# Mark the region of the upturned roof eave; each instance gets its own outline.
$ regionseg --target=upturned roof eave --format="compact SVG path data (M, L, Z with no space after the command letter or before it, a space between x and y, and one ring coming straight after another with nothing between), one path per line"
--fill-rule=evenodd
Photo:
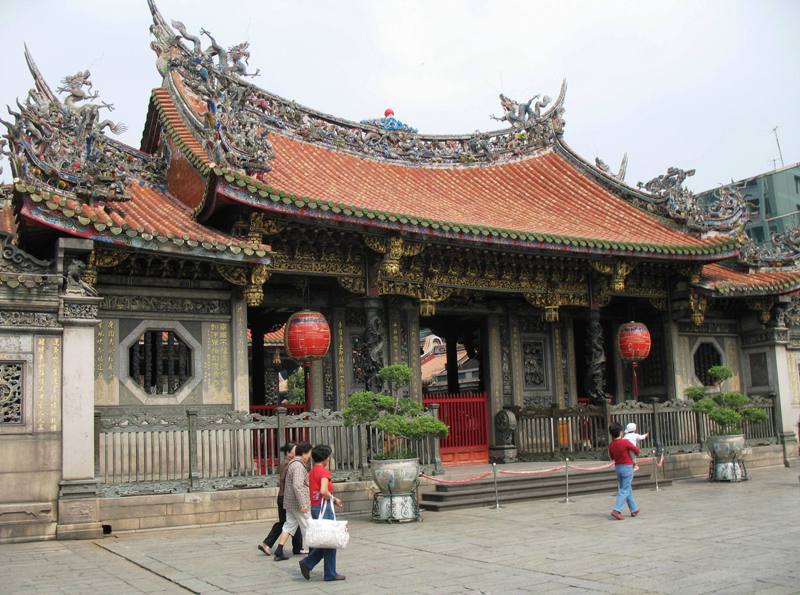
M308 197L299 197L271 187L257 180L217 167L217 193L230 200L276 214L313 219L322 222L345 224L416 235L423 238L461 241L473 244L502 246L519 249L593 256L618 257L622 256L664 261L668 260L713 262L734 257L739 253L735 239L721 238L719 242L709 242L699 245L669 245L637 243L591 238L561 236L553 234L472 225L455 222L437 221L408 214L375 211Z

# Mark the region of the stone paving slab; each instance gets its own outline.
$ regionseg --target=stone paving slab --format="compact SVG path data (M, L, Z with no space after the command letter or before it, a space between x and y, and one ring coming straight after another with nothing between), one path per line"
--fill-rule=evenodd
M376 525L364 517L350 517L351 546L339 553L338 570L349 578L341 583L322 582L321 564L307 583L297 570L298 557L277 564L255 549L270 523L255 523L191 529L123 533L92 542L41 542L0 546L0 564L4 570L0 593L262 593L393 594L516 593L800 593L800 488L796 469L771 468L752 471L752 481L736 484L712 484L702 480L679 481L659 492L641 491L636 494L643 514L621 522L608 519L612 499L602 494L577 496L572 504L546 500L512 503L499 510L479 508L440 513L426 512L422 524Z

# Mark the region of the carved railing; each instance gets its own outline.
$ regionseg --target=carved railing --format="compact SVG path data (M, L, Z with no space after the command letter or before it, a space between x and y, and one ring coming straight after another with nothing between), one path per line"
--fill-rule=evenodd
M101 495L116 496L277 486L280 449L287 442L331 445L333 452L331 468L336 482L367 478L371 453L381 454L388 442L382 432L369 426L346 426L341 413L322 409L288 416L284 407L278 407L271 416L240 412L199 415L197 411L188 410L185 415L164 416L144 414L102 418L99 410L95 415L95 464ZM416 454L426 469L439 468L440 462L438 438L416 441L392 441L394 445Z
M650 434L639 446L646 450L655 448L674 453L704 451L707 438L718 430L715 423L704 413L693 411L691 402L682 400L646 403L629 401L605 407L582 406L564 409L554 408L526 408L517 410L517 428L515 432L515 441L520 459L525 460L565 458L606 458L608 442L608 425L614 421L624 426L631 422L636 423L638 434ZM750 397L754 406L765 411L767 418L765 423L744 425L745 438L750 446L777 443L777 433L774 395Z
M547 408L524 408L517 411L517 426L515 437L519 457L524 460L551 459L567 456L586 458L599 458L607 445L606 419L602 407L578 406L573 408L560 409L555 407Z

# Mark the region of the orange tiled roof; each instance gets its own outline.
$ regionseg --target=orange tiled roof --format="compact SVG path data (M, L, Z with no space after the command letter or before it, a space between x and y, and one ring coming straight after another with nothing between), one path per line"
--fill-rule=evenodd
M377 161L291 138L276 132L270 136L275 155L265 183L217 166L213 172L247 190L255 203L282 202L290 208L306 206L370 219L377 227L385 220L418 225L423 233L452 230L458 233L508 238L512 241L535 242L539 244L568 245L583 249L673 255L713 254L719 258L736 254L735 240L727 237L697 238L672 228L654 216L635 207L585 175L553 149L531 157L495 165L462 167L417 167ZM168 122L168 130L181 144L200 171L206 173L211 164L187 125L178 121L182 117L167 89L155 89L153 95L157 109ZM192 103L192 110L201 109Z
M267 174L267 182L285 191L300 195L342 202L358 208L398 213L408 213L417 217L528 232L536 232L576 238L590 238L613 241L618 240L649 244L699 246L703 241L667 227L652 217L612 194L579 172L563 158L553 151L518 161L485 167L445 168L410 167L374 161L274 134L271 138L275 151L272 171Z
M260 245L256 248L244 241L216 231L202 225L193 219L190 209L166 192L147 184L131 181L126 185L131 200L117 204L108 212L100 205L93 207L56 194L48 194L31 187L18 185L18 190L29 195L31 201L26 201L22 211L24 216L55 227L59 227L74 234L121 244L129 243L133 238L155 242L156 249L166 245L202 250L235 259L251 258L258 261L268 256L270 246Z
M279 329L264 334L264 346L271 347L282 347L284 344L284 329L285 325L282 325ZM252 344L252 331L249 327L247 331L248 342Z
M800 289L800 270L778 270L774 271L766 270L751 272L733 268L725 264L716 263L703 266L702 276L698 286L722 295L772 295L789 293Z

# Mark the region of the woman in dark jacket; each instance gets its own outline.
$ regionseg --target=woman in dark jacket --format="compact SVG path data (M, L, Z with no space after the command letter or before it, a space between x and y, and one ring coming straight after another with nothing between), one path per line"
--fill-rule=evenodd
M262 542L258 545L258 549L268 556L271 556L271 548L280 535L282 527L286 520L286 512L283 504L287 464L294 457L296 444L288 443L280 449L285 454L284 459L279 466L279 490L277 500L277 504L279 517L277 522L273 525L269 533ZM302 535L301 531L297 531L292 539L293 554L297 555L303 553Z

